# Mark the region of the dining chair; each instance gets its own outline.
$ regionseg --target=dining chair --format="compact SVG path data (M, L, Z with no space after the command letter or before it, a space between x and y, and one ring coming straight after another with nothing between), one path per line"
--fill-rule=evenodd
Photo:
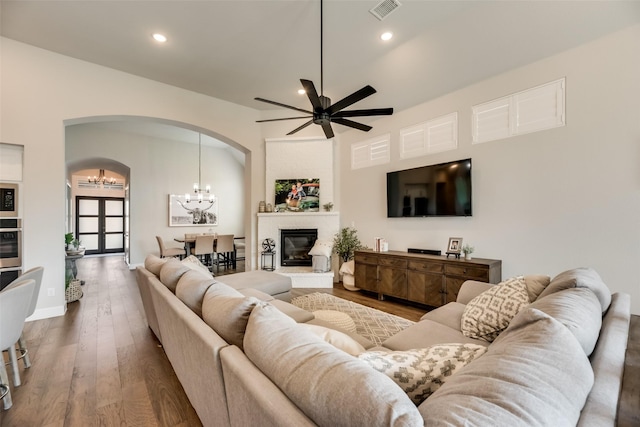
M199 258L204 264L208 266L212 265L212 259L214 251L214 245L216 237L212 235L197 235L195 239L195 246L191 250L191 254Z
M236 261L245 260L245 256L246 247L245 238L243 237L234 237L234 245L235 259Z
M32 279L28 280L20 281L10 289L6 289L0 292L0 349L8 349L10 358L13 362L13 369L17 371L16 348L16 344L22 333L35 286L35 280ZM3 405L5 410L11 408L12 402L7 371L4 362L0 366L0 392L3 396Z
M35 280L35 285L26 317L30 317L35 311L39 295L44 269L43 267L39 266L40 267L35 267L25 272L4 288L2 292L4 292L18 285L27 280ZM18 349L20 353L17 357L18 360L22 359L25 368L29 368L31 365L30 359L25 337L21 334L18 341ZM21 384L20 375L18 369L13 370L14 378L14 385L17 386ZM9 364L14 365L13 360L11 360L11 353L9 353L10 359ZM17 368L17 362L16 360L15 367Z
M216 256L215 264L217 273L222 262L226 268L233 264L234 246L234 234L229 234L227 235L218 235L215 248Z
M181 260L186 254L185 248L175 247L166 247L163 240L160 236L156 236L158 243L160 251L160 258L171 257L179 257Z

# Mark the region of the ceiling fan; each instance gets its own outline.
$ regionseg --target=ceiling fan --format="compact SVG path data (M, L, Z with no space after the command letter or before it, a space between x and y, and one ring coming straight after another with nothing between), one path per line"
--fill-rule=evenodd
M358 117L382 115L393 115L393 108L386 108L355 110L344 110L344 109L377 92L374 88L368 85L359 90L332 104L330 98L324 96L323 91L323 0L320 0L320 61L321 65L320 76L320 95L318 95L314 84L311 80L300 79L301 83L311 103L313 110L307 110L258 97L255 100L298 111L308 114L304 116L262 120L256 122L266 122L310 118L311 119L287 134L291 135L313 124L321 125L327 139L333 138L334 134L331 126L331 122L368 132L373 127L348 119L348 117Z

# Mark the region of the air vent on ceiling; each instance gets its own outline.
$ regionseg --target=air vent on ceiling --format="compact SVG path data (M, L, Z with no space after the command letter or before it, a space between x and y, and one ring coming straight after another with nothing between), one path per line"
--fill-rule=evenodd
M370 11L377 19L381 21L387 17L391 13L398 8L402 4L397 0L382 0L377 6L370 10Z

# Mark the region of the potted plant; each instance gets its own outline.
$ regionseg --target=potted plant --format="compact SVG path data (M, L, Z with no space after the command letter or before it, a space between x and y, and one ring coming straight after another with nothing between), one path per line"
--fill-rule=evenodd
M464 255L464 257L466 260L470 260L471 258L471 253L475 252L474 251L474 247L469 245L470 244L465 244L462 248L461 250Z
M334 237L334 242L333 251L340 256L343 261L346 262L354 258L354 251L356 250L366 248L362 244L357 236L357 229L350 227L344 227Z
M323 206L324 210L328 212L332 210L333 206L334 206L332 202L330 202L323 204Z
M72 242L74 241L74 237L73 233L66 233L65 236L65 249L71 249Z

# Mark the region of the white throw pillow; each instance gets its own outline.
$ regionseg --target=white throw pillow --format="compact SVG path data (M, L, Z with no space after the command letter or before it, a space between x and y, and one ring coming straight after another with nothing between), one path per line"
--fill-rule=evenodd
M443 385L446 380L463 367L486 352L487 348L477 344L463 344L451 343L435 345L425 348L402 351L380 351L364 352L357 357L366 362L376 370L385 374L406 392L408 396L417 406Z
M312 256L324 256L328 258L332 255L333 242L329 241L317 240L314 245L308 254Z
M308 330L335 347L353 356L357 356L367 350L363 346L348 335L340 331L318 325L308 324L299 324L304 328Z
M506 280L497 285L490 288L474 298L466 306L461 317L461 330L464 336L492 342L509 324L515 315L529 305L529 297L526 284L523 276L518 276Z

